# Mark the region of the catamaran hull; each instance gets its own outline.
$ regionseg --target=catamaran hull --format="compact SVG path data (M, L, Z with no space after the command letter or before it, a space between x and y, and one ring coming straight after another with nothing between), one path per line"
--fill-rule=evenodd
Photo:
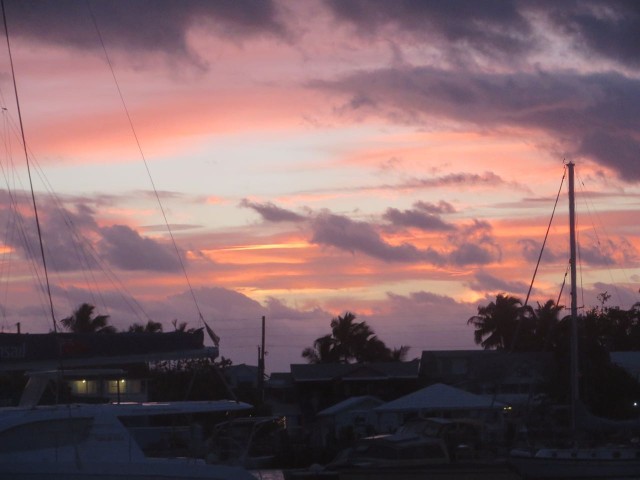
M166 461L135 463L94 463L86 466L66 463L19 463L3 462L0 466L0 479L15 480L206 480L257 480L248 471L241 468L221 465L210 465L194 461L168 460Z

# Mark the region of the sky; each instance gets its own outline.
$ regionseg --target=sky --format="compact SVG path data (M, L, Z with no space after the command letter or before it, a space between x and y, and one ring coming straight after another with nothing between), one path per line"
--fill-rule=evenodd
M330 319L349 311L368 323L388 347L410 346L408 359L418 358L423 350L477 349L468 319L502 292L525 300L561 184L562 191L528 304L559 298L569 259L565 162L576 163L579 258L579 307L598 306L598 295L607 291L610 305L628 308L640 298L640 4L634 0L532 2L528 1L242 0L227 1L165 0L5 0L6 19L34 194L32 198L7 45L0 48L0 95L3 129L1 196L0 327L3 331L49 332L52 328L32 199L37 206L55 319L67 317L81 302L91 303L119 329L152 319L171 331L173 319L200 328L199 312L221 338L219 354L237 363L257 364L262 315L266 317L266 371L287 371L291 363L305 363L300 352L330 330ZM559 303L569 305L566 287Z

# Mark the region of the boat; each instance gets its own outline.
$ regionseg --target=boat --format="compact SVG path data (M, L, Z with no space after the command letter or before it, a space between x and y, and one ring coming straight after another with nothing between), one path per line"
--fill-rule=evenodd
M287 433L285 427L285 421L283 417L275 416L258 417L240 417L218 423L214 428L211 436L208 440L208 449L207 460L216 463L222 463L230 465L239 465L249 469L261 469L274 468L286 451L287 441Z
M46 405L39 405L39 398L47 382L59 375L59 372L35 372L29 379L19 406L0 408L0 478L20 480L98 480L191 480L200 479L233 480L255 480L254 476L242 467L206 463L204 459L182 457L164 458L148 456L138 441L137 426L153 417L172 418L178 416L245 411L253 407L249 404L228 400L203 401L106 403L100 404L85 404L81 403Z
M431 465L442 465L451 463L451 458L442 438L429 437L410 431L401 430L393 434L365 437L356 441L354 446L343 451L327 467L341 470L366 468L370 469L397 469L423 467Z
M380 479L417 478L511 479L516 478L505 462L482 453L480 442L482 425L477 421L465 419L419 418L407 422L394 433L360 438L352 447L340 452L336 458L325 467L324 472L336 472L337 478L354 480L364 478L372 480Z
M189 458L155 458L146 456L137 442L131 429L126 426L126 420L131 418L233 411L248 409L250 405L229 401L187 401L167 403L79 404L57 405L29 407L6 407L0 410L0 478L19 480L95 480L185 480L206 479L229 480L255 480L254 476L243 468L224 465L207 464L203 459Z
M568 162L570 253L571 289L570 338L570 386L571 396L570 413L572 434L568 444L559 446L537 446L529 448L517 448L510 451L509 463L523 479L591 479L640 478L640 446L631 442L622 444L608 443L585 445L578 440L580 431L586 427L584 419L598 420L588 413L580 398L579 386L577 324L578 320L577 310L576 251L574 163ZM621 427L629 427L630 422L620 422ZM599 419L603 423L614 424L614 421ZM639 422L635 422L636 429Z

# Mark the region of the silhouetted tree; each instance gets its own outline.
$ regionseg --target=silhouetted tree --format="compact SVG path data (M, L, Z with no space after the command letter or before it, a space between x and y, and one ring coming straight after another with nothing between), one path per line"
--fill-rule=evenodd
M476 344L480 345L485 349L491 349L504 350L512 348L518 320L522 313L522 302L518 298L508 295L498 294L495 301L485 306L478 306L478 314L468 319L467 323L474 326L474 339Z
M133 333L163 333L163 325L159 322L155 322L151 320L148 320L147 324L143 325L141 324L135 323L128 328L128 332Z
M172 322L171 322L173 326L175 331L183 332L187 332L190 333L195 331L195 329L193 328L187 328L188 324L187 322L180 322L179 324L177 319L173 319Z
M319 338L314 341L313 347L308 347L303 350L302 355L310 363L341 363L387 361L403 361L407 355L410 347L404 346L392 351L375 334L369 325L364 322L356 322L356 316L350 312L346 312L344 316L339 316L333 319L330 324L332 333Z
M309 363L337 363L338 359L332 347L334 342L333 335L329 334L315 340L313 347L306 347L302 353L303 358L306 358Z
M86 303L83 303L75 310L71 316L62 319L60 322L64 329L74 333L116 333L116 328L108 324L109 315L98 315L93 318L94 306Z
M540 302L534 312L535 320L535 334L537 347L536 350L545 351L550 351L556 349L558 345L559 335L559 328L560 322L559 315L564 307L556 304L553 300L549 300L541 305Z
M397 348L395 348L391 350L391 361L405 361L408 355L410 348L409 346L404 346L404 345Z

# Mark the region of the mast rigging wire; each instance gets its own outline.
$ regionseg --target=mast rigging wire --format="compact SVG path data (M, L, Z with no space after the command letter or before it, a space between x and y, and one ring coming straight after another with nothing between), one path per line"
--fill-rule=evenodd
M44 273L47 293L54 333L57 333L57 323L55 317L54 309L48 271L42 236L42 234L37 206L31 172L30 164L21 111L15 70L12 56L10 40L6 16L5 4L4 0L1 3L3 18L3 22L10 64L16 103L21 136L31 193L31 196L34 212Z
M128 290L124 284L103 260L90 241L78 233L71 216L67 212L62 202L40 166L34 153L29 148L29 157L35 173L42 183L44 187L50 195L55 206L73 239L76 246L79 262L85 265L83 273L88 290L93 292L90 281L85 274L85 270L89 272L93 284L97 287L98 283L92 271L92 264L97 265L105 274L109 281L120 293L124 302L138 319L147 321L151 319L142 306ZM22 241L28 253L28 258L32 260L32 266L33 274L41 288L37 290L45 296L44 285L33 259L37 257L32 251L30 243L27 239L22 217L19 213L18 203L13 193L6 173L0 163L0 168L6 179L8 192L20 229ZM19 140L19 126L7 116L9 130ZM96 288L104 308L108 307L101 294L100 288ZM50 249L45 244L45 252L52 258ZM3 93L0 89L0 98Z
M566 164L564 170L564 171L549 222L547 228L543 242L529 287L525 301L522 307L523 309L527 307L530 296L541 261L542 255L547 241L561 193L563 184L566 176L567 171ZM520 320L517 324L513 339L511 343L510 351L513 352L520 332L522 320Z
M109 68L111 73L131 130L153 190L156 200L158 204L180 265L200 320L204 324L204 318L199 306L192 286L170 225L164 208L150 171L146 157L144 153L122 92L110 58L96 19L90 4L89 0L86 2L94 27L96 31Z

